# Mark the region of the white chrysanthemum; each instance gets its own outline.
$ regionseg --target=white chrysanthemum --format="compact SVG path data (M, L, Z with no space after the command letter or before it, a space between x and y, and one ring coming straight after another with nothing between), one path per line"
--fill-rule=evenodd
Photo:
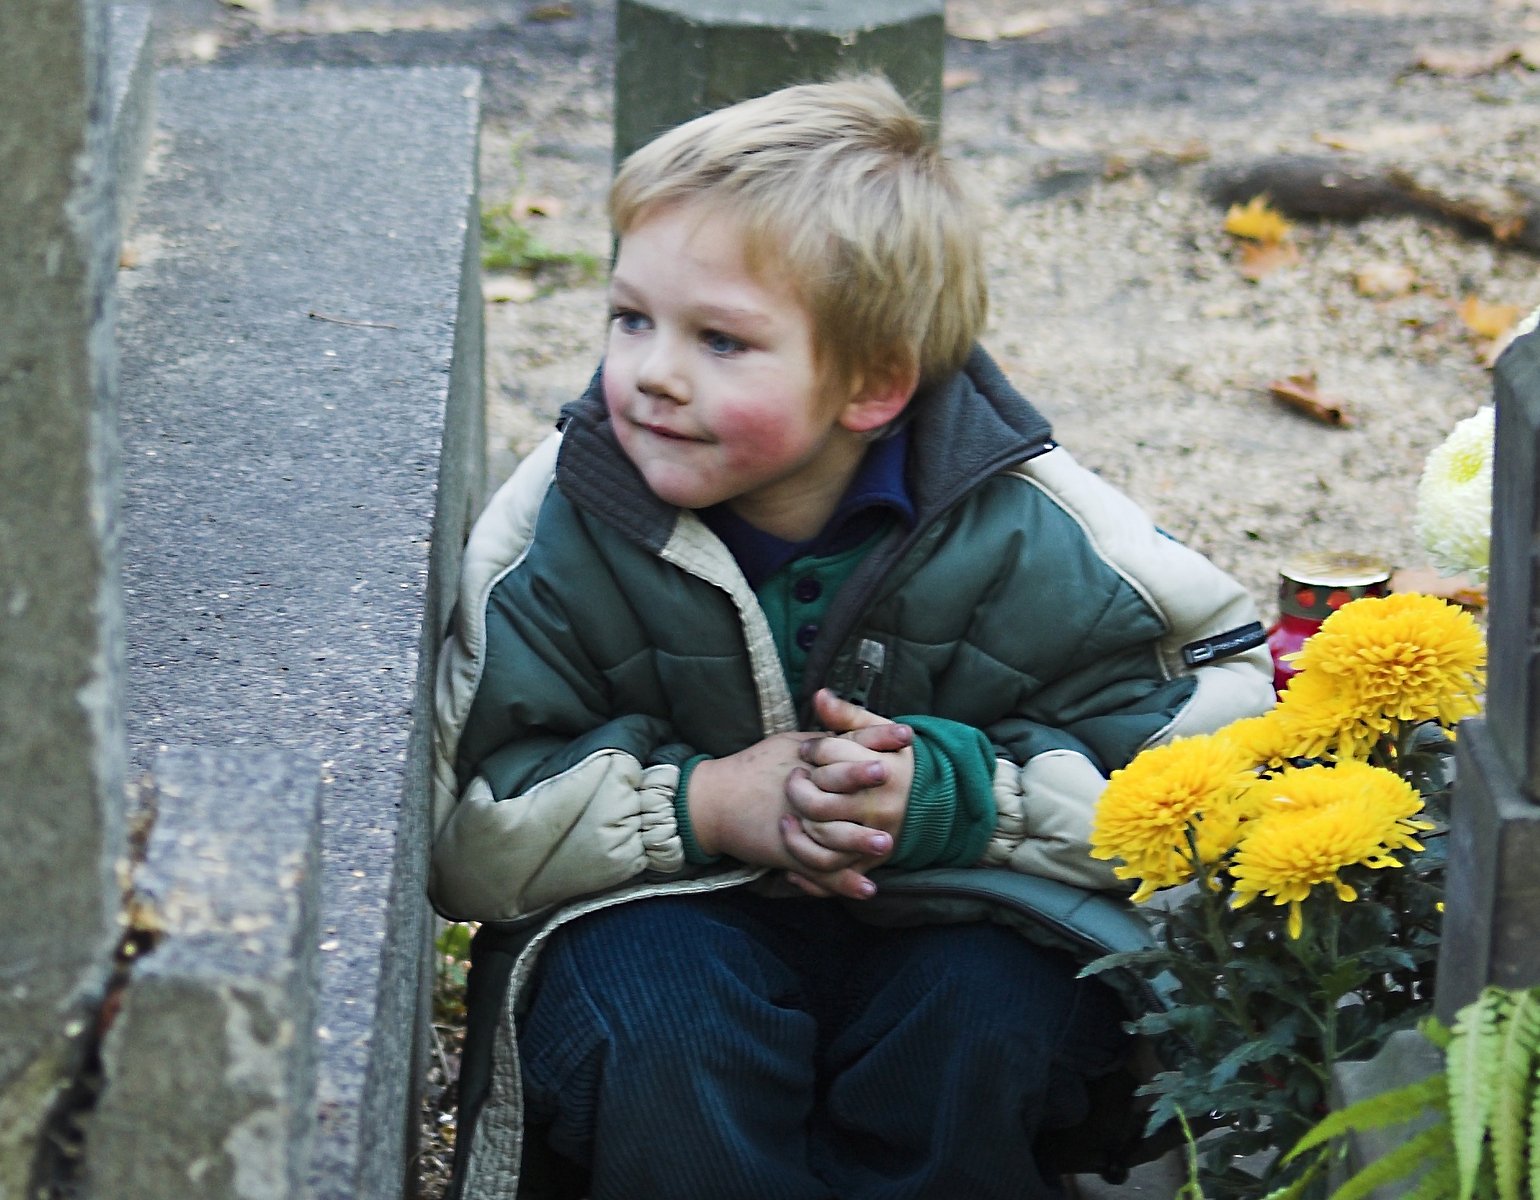
M1416 532L1433 565L1445 574L1465 572L1478 582L1484 581L1489 568L1492 476L1495 432L1495 410L1488 404L1471 417L1459 422L1443 443L1429 454L1417 489Z

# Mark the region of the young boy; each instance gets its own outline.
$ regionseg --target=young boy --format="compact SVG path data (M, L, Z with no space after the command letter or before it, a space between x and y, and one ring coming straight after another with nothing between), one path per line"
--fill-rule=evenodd
M1100 981L1081 981L1041 890L1117 886L1086 850L1092 810L1106 777L1146 745L1217 727L1270 704L1270 665L1252 603L1229 577L1156 531L1130 502L1076 465L976 344L986 306L978 221L921 124L886 82L870 79L787 89L686 123L631 156L611 189L617 237L607 349L599 377L494 499L470 539L456 631L442 664L432 897L445 916L482 921L471 988L456 1188L475 1198L534 1194L528 1162L594 1200L838 1200L1051 1197L1059 1191L1038 1165L1039 1134L1084 1120L1087 1084L1126 1057L1120 1004Z

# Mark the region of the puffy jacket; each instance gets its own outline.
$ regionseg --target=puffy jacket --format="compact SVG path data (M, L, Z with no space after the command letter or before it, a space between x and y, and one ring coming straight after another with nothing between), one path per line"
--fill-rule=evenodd
M1126 944L1110 901L1080 905L1081 890L1117 888L1108 866L1087 855L1092 813L1106 776L1143 748L1265 710L1272 703L1271 668L1253 602L1230 576L1157 530L1139 508L1052 443L1049 426L978 350L961 373L913 402L909 482L918 517L912 528L895 526L863 559L826 612L805 666L803 695L791 696L764 611L727 550L694 513L669 507L650 493L610 433L597 380L564 414L563 429L534 452L495 496L469 539L454 629L440 665L431 899L449 918L512 923L523 932L498 1055L512 1065L512 1015L538 946L555 926L593 909L659 892L739 886L761 873L752 867L687 865L673 809L680 764L697 754L727 755L776 732L809 727L809 696L828 685L884 715L929 713L983 729L995 749L996 831L975 870L909 874L869 911L875 920L948 919L988 913L993 895L1033 934L1086 953ZM478 1123L475 1153L496 1177L517 1176L517 1120ZM487 1104L517 1109L517 1066L493 1072ZM1090 932L1056 927L1055 906L1090 920Z

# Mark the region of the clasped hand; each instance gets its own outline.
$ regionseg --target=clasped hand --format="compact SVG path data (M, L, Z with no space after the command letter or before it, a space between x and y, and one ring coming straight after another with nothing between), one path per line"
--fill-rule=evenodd
M905 817L913 771L912 730L821 689L814 697L814 709L826 732L797 731L771 736L733 755L701 762L692 775L687 796L696 841L706 853L725 854L751 864L782 869L795 885L812 895L867 898L876 890L866 874L892 854Z

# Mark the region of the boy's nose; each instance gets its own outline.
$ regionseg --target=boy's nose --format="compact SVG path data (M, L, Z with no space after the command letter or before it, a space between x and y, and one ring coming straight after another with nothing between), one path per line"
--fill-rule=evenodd
M668 343L668 339L659 337L655 339L638 365L637 386L645 394L682 403L687 399L687 386L680 369L678 355Z

